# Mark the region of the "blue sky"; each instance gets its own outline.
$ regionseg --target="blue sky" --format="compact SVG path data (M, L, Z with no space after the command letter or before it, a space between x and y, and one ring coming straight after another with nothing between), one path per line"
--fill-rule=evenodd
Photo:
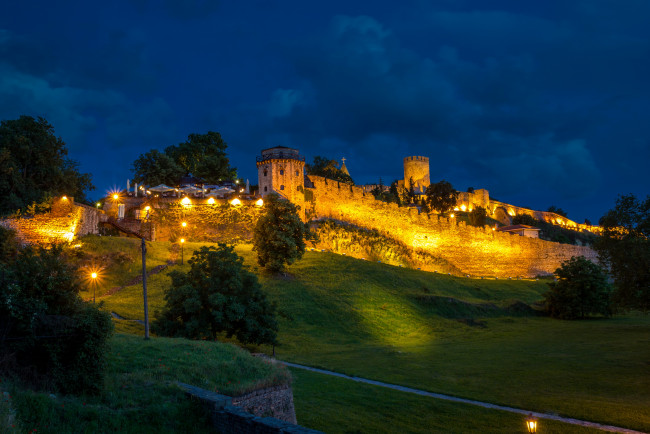
M96 198L113 186L124 186L134 159L146 151L180 143L191 133L220 132L229 146L229 157L241 176L256 184L255 157L261 149L275 145L295 146L310 160L317 154L345 161L356 183L388 182L402 177L402 158L411 155L430 156L432 182L447 179L458 189L487 188L495 199L538 209L560 206L576 221L597 220L622 192L644 197L650 192L647 166L650 155L650 25L650 1L504 1L302 2L247 1L237 2L136 0L107 2L16 2L3 6L0 16L0 120L14 119L23 114L45 117L68 145L70 157L81 162L82 171L92 173L97 190L90 195Z

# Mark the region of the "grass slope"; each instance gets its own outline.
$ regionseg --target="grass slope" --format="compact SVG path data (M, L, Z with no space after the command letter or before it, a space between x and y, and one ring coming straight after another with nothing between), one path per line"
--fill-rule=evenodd
M175 382L180 381L222 393L235 396L258 388L287 383L290 377L289 372L281 367L256 358L236 346L211 342L158 338L147 341L132 335L117 334L112 338L108 358L108 367L104 389L99 396L58 396L23 390L13 385L12 404L16 412L15 427L0 425L0 432L28 432L62 433L99 432L103 433L122 432L137 433L212 432L209 417L201 407L187 398ZM7 419L7 411L0 405L0 422Z
M542 281L476 280L421 272L324 253L309 252L282 277L269 276L257 270L250 246L238 246L237 251L260 277L267 293L292 320L281 319L280 347L275 349L279 358L388 382L538 411L553 413L650 432L650 379L647 362L650 358L650 320L648 316L630 314L612 319L569 322L533 316L521 305L537 302L548 288ZM134 285L107 298L105 307L127 318L142 318L141 285ZM165 273L149 278L150 312L162 306L162 292L169 282ZM200 245L187 244L185 258ZM131 331L140 329L136 324L127 323Z

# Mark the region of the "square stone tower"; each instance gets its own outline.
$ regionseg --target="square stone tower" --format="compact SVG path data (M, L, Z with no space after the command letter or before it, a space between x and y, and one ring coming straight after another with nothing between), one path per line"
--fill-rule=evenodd
M261 155L256 158L258 171L258 176L259 192L263 197L271 193L275 193L289 200L293 203L299 206L304 210L304 173L305 157L300 155L298 150L282 146L275 147L262 150Z

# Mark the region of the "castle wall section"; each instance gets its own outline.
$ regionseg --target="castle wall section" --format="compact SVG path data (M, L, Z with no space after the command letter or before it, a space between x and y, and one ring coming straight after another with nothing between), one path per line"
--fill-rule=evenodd
M591 248L556 243L494 231L490 227L476 228L454 219L420 213L413 207L402 207L375 200L371 194L364 194L361 188L314 176L311 179L315 187L312 191L315 218L329 218L348 222L358 226L377 230L410 246L444 258L465 274L478 276L515 277L532 277L551 274L566 260L574 256L582 255L595 261L597 256Z

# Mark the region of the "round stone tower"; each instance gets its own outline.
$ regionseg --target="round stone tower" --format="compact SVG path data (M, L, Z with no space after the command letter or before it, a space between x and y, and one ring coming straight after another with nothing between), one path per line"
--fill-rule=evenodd
M410 179L412 178L416 191L423 193L430 184L430 179L429 158L422 156L410 156L404 158L404 184L405 188L409 188Z
M258 178L259 192L263 197L271 193L275 193L289 200L293 203L300 206L304 211L304 173L305 157L300 155L299 150L281 146L271 148L262 150L262 155L257 157Z

